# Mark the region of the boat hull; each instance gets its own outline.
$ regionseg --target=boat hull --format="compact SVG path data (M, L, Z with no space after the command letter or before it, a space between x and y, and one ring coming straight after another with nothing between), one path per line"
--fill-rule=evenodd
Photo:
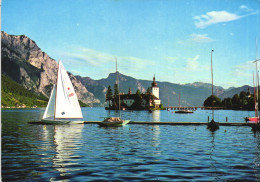
M260 121L260 117L256 118L258 117L250 117L245 119L251 123L256 123Z
M41 122L43 124L52 124L57 125L62 124L60 125L65 124L83 124L84 122L85 121L70 120L56 120L46 119L42 119Z
M111 121L113 122L109 121L110 122L106 121L105 121L98 123L99 126L110 127L114 127L123 126L129 123L131 121L129 120L122 120L120 121Z
M178 110L180 111L175 111L175 113L180 114L189 114L193 113L193 111L183 110Z

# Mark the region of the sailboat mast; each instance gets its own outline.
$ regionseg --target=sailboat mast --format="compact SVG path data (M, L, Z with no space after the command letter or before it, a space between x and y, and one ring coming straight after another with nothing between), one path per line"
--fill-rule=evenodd
M255 105L254 106L256 106L256 95L255 85L254 76L254 71L253 74L253 80L254 94L254 101ZM256 107L255 108L255 117L257 117L256 108Z
M181 106L180 105L180 92L179 95L179 110Z
M212 100L213 98L213 69L212 58L212 54L214 51L215 50L211 50L211 72L212 86ZM212 119L214 120L214 111L212 107ZM212 102L212 106L213 106L214 102Z
M211 72L212 86L212 97L213 95L213 70L212 57L212 52L214 52L214 50L212 50L211 53Z
M54 114L54 121L56 118L56 105L57 93L58 81L59 73L60 65L60 61L59 59L58 66L57 77L56 84L56 88L55 97L55 101Z
M256 113L257 121L258 123L258 114L259 116L258 111L258 97L259 83L259 78L257 66L257 62L259 61L257 58L257 36L256 39L256 61L255 59L256 65L256 105L254 106L256 106L255 110L256 108Z
M118 74L117 67L117 59L115 55L116 64L116 68L117 78L116 83L118 87L118 91L119 105L118 106L119 112L121 115L120 110L120 97L119 84ZM120 115L120 117L121 117L121 116Z

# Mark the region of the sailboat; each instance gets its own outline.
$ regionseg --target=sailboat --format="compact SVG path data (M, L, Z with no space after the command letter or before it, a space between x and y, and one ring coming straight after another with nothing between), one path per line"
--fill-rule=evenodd
M212 109L212 119L211 121L207 123L207 129L208 129L213 132L219 129L219 123L214 121L214 109ZM214 51L215 50L211 50L211 72L212 88L212 98L213 96L213 69L212 58L212 54ZM214 103L215 102L213 102L212 107Z
M180 114L190 114L194 112L191 110L182 110L180 109L181 105L180 104L180 93L179 96L179 110L177 111L175 111L175 113Z
M74 88L68 75L61 61L59 61L57 77L57 82L54 86L52 90L50 98L41 122L47 124L73 124L84 123L84 121L80 120L83 118L81 109Z
M131 121L129 120L123 120L121 119L120 106L120 91L118 94L118 102L119 100L118 108L120 117L109 117L105 118L102 122L98 123L101 126L111 127L122 126L127 124ZM116 83L118 86L118 90L119 88L119 81L118 77L117 64L117 60L115 56L116 62L116 72L117 76Z
M258 95L259 94L255 92L258 92L258 85L256 91L255 89L254 74L253 75L253 80L254 94L255 111L255 117L246 117L245 120L250 122L251 123L257 123L255 122L259 121L258 110L258 99L255 98L257 97L256 94ZM258 78L257 74L256 77Z
M255 107L255 117L253 117L245 118L247 122L248 121L252 123L259 123L260 120L258 108L259 108L258 105L259 100L258 99L259 83L259 77L258 72L257 63L260 59L257 59L257 38L256 41L256 60L252 62L255 63L256 63L256 94L254 91ZM253 78L253 84L254 82L254 76Z

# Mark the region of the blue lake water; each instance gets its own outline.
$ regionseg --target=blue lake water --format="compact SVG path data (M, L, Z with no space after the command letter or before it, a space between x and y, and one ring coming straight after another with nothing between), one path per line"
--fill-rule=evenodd
M40 120L44 113L44 109L2 109L2 181L150 181L230 181L234 180L247 181L260 181L260 133L253 133L250 127L243 126L221 126L219 130L213 133L207 130L205 126L139 125L130 124L123 127L113 128L106 128L100 127L96 124L62 125L42 125L28 124L28 121ZM182 122L207 122L209 115L211 118L211 111L203 110L198 110L192 114L176 114L172 111L156 111L152 113L145 111L121 111L122 118L136 121L159 121ZM225 122L228 116L228 122L244 122L244 117L253 116L255 112L241 111L226 111L220 110L215 112L215 120L219 122ZM82 108L85 121L100 121L103 117L116 115L115 111L107 111L103 108Z

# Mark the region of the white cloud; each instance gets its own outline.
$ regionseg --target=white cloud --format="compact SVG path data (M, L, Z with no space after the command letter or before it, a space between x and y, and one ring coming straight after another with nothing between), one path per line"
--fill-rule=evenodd
M172 63L176 61L178 58L179 57L174 57L164 56L166 57L162 58L168 62Z
M96 76L107 75L112 72L115 72L116 65L115 60L115 56L111 54L102 52L95 50L83 47L77 46L69 46L66 51L59 53L61 58L65 64L69 67L68 71L72 71L77 74L83 75L88 74L89 77L90 72ZM131 75L131 73L143 73L147 69L151 69L155 65L155 61L135 57L129 56L117 56L118 68L119 72L124 74ZM88 69L91 68L91 70Z
M209 35L205 34L196 34L194 33L188 36L190 37L185 40L181 40L177 41L177 43L182 44L189 43L187 44L194 43L207 43L215 41L216 40L214 40L211 38L207 36Z
M240 9L247 9L247 6L243 5L242 6L241 4Z
M252 61L247 61L247 62L234 66L233 69L232 74L237 81L238 82L245 81L243 82L248 82L247 80L251 80L249 82L248 84L252 84L253 72L255 76L256 70L256 66L254 62ZM260 62L258 65L258 70L260 67Z
M114 60L114 57L108 54L99 52L91 49L79 47L76 46L71 48L71 52L62 53L62 56L66 57L69 60L71 60L83 63L87 63L91 65L91 66L98 67L103 65L108 62L110 62Z
M198 59L199 59L199 55L197 55L193 58L189 58L187 62L186 69L188 69L190 71L194 71L198 70L199 66Z
M253 10L249 8L245 5L241 5L240 8L242 10L248 11L252 11Z
M206 35L208 34L191 34L190 36L190 40L195 42L204 43L211 42L214 40L212 39L211 38Z
M202 15L193 17L194 20L195 18L195 25L197 28L201 28L201 29L214 24L228 22L236 20L241 18L242 17L232 13L230 13L226 11L213 11L206 13L206 15Z
M236 71L237 70L240 70L245 71L250 70L254 71L256 67L256 66L254 61L248 61L246 62L235 66ZM260 65L258 61L258 68L260 68Z

